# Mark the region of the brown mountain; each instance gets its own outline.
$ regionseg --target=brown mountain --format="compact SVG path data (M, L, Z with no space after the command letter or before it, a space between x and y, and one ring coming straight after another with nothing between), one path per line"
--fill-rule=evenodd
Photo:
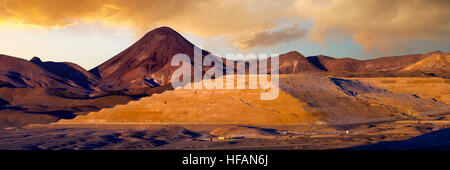
M397 56L383 57L375 59L365 60L360 60L348 58L341 58L339 59L331 57L321 55L313 57L309 60L312 60L312 58L316 58L324 68L328 71L335 71L358 72L369 72L386 71L399 70L405 66L412 64L422 59L427 57L426 55L418 54L413 54L411 55Z
M50 72L33 63L26 60L14 57L4 55L0 55L0 81L5 82L11 87L13 86L16 87L27 88L32 87L51 88L55 88L64 89L75 92L86 92L86 90L75 82L69 79L61 77Z
M167 27L161 27L152 30L131 46L104 63L89 71L101 79L96 87L96 91L114 91L133 90L147 87L145 79L154 79L157 84L169 84L172 73L179 67L172 67L170 63L173 56L179 53L187 54L193 63L194 45L172 29ZM400 76L399 71L408 66L428 57L429 55L416 54L400 56L385 57L369 60L359 60L348 58L339 59L320 55L306 58L298 52L294 51L280 55L279 59L280 65L280 74L288 74L308 71L319 72L326 71L332 74L347 76ZM407 76L427 76L422 73ZM204 56L210 53L206 51L202 51ZM203 71L207 71L208 67L203 67ZM218 59L225 63L225 59ZM270 72L270 58L268 71Z
M435 52L429 53L426 55L429 56L415 63L403 68L399 71L399 73L404 74L419 74L421 73L429 75L450 78L450 54L448 53L443 53L439 51Z
M112 107L118 104L124 104L132 100L136 100L143 95L150 95L154 93L158 93L161 89L165 90L164 86L144 91L111 93L107 92L97 94L93 97L89 96L98 78L77 65L72 63L64 62L42 62L39 58L35 57L30 61L9 56L4 55L0 55L0 128L8 126L20 126L32 123L47 123L56 121L60 119L69 119L73 118L77 115L107 107Z
M42 62L38 57L34 58L29 62L25 60L3 55L1 56L0 81L2 86L15 87L43 87L69 89L81 89L88 91L95 89L99 91L113 91L132 90L147 87L145 79L153 78L157 84L168 84L172 73L179 67L171 67L170 62L173 55L180 53L187 54L192 62L195 46L175 31L167 27L161 27L151 31L131 46L112 58L88 72L76 64L67 62ZM288 74L309 71L317 72L321 71L344 76L446 76L448 72L448 54L439 52L424 54L415 54L400 56L393 56L367 60L359 60L348 58L336 58L320 55L305 58L300 52L293 51L279 56L280 74ZM203 56L210 53L206 51L202 51ZM203 71L209 68L204 66ZM226 59L218 59L224 61Z
M358 65L356 64L360 61L359 60L348 58L343 58L339 59L331 57L321 55L317 56L312 56L307 58L308 60L318 68L319 68L325 71L339 71L354 72L358 70Z
M425 54L414 54L399 56L392 56L366 60L359 60L348 58L335 58L321 55L308 57L307 59L318 68L319 68L330 73L345 76L429 76L439 72L437 75L443 75L446 71L442 69L449 65L445 61L445 56L435 56L440 54L444 55L446 53L436 52L432 52ZM431 69L431 67L436 65L440 65L439 69ZM421 64L415 64L417 63L423 63ZM430 65L430 66L423 66L425 65Z
M317 67L308 61L306 57L296 51L292 51L281 55L279 57L279 69L280 69L279 73L282 74L287 74L298 73L308 71L321 71L321 69ZM271 60L269 59L268 63L271 63Z
M362 60L362 61L358 63L359 66L357 71L363 72L380 71L397 71L408 65L412 64L418 61L427 57L429 57L427 55L417 54L410 54L412 55L394 56L377 58L377 59L366 60Z
M39 57L34 57L29 61L39 66L45 70L58 76L72 81L84 88L89 90L93 88L93 86L97 83L98 79L98 77L91 73L86 70L80 66L76 64L68 62L42 62Z
M304 56L300 53L296 51L293 51L286 53L278 56L279 64L279 74L293 74L303 72L320 72L324 71L317 67L313 64ZM267 59L267 72L271 74L271 68L272 58ZM248 63L250 62L246 62L246 72L248 75L249 71L249 67L253 67ZM259 65L256 67L259 68Z
M114 57L93 69L89 71L102 78L102 80L96 88L100 90L113 90L136 89L146 87L144 80L144 78L152 78L159 84L166 84L170 81L170 77L172 74L178 67L172 67L170 63L173 56L180 53L187 54L193 63L194 59L194 45L187 40L178 33L170 28L166 27L161 27L151 31L131 46ZM209 54L207 51L202 51L203 55Z
M91 98L87 97L93 82L97 79L84 69L75 64L69 63L43 62L37 57L33 58L31 62L23 59L4 55L0 55L0 127L11 126L20 126L31 123L47 123L55 121L62 118L72 118L81 112L86 112L100 109L106 107L111 107L118 103L123 104L133 99L127 96L109 95L103 97Z

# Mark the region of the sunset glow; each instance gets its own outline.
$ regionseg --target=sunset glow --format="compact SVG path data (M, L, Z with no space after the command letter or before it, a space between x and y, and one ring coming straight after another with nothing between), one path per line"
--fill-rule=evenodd
M186 0L182 1L150 0L2 0L0 4L0 38L0 53L29 59L34 56L39 56L45 60L68 61L77 62L89 69L111 57L152 29L161 26L168 26L176 30L198 45L220 55L236 52L263 52L284 53L288 51L297 50L306 55L331 55L337 57L348 57L364 59L382 56L409 53L420 53L437 50L448 51L450 32L449 0L416 0L406 1L372 0L363 1L333 0L310 1L306 0L289 0L279 3L275 1L241 0L224 1L212 0Z

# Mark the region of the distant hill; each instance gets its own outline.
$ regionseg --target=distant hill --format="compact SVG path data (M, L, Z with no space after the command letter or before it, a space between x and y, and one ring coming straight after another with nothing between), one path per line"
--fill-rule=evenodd
M399 56L392 56L366 60L360 60L348 58L335 58L321 55L308 57L307 59L318 68L319 68L332 74L347 77L405 77L428 76L448 77L449 72L448 68L450 68L448 53L443 53L438 51L436 52L432 52L425 54L414 54Z
M434 52L426 55L429 56L425 58L400 70L399 73L407 74L422 73L429 75L450 78L450 53Z
M11 86L23 88L58 88L81 93L86 92L86 89L79 85L75 82L71 80L54 74L33 63L26 60L10 56L0 55L0 81L5 82Z
M99 78L78 65L74 63L66 62L42 62L39 57L34 57L29 61L39 66L45 70L58 76L72 81L76 83L78 85L86 89L91 90L93 87L97 82Z
M322 70L308 61L306 57L296 51L292 51L284 54L279 55L279 64L280 74L287 74L298 73L308 71L313 71L317 72ZM271 62L270 58L269 60L269 64Z

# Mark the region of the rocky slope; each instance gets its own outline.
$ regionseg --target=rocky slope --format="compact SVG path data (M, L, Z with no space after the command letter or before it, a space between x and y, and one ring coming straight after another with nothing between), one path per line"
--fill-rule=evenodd
M308 57L308 60L317 67L334 75L350 77L415 77L432 76L447 77L448 75L450 65L448 61L449 54L438 51L425 54L414 54L399 56L382 57L380 58L368 60L359 60L348 58L335 58L321 55Z
M146 87L144 80L144 78L152 78L159 84L167 84L170 80L172 73L179 67L172 67L170 63L173 56L180 53L188 55L193 63L194 59L194 45L187 40L178 33L170 28L166 27L163 27L152 30L127 49L100 65L89 71L102 78L97 88L99 90L116 90L135 89L143 87ZM202 51L202 56L209 54L207 51Z
M80 66L74 63L66 62L42 62L40 58L36 57L34 57L29 61L39 66L45 70L49 72L62 78L64 78L70 80L74 82L78 85L87 90L92 90L92 89L97 82L99 78L86 70Z
M15 87L26 88L54 88L65 89L75 91L83 91L83 88L77 84L73 81L56 75L52 73L47 71L39 66L30 62L26 60L14 57L4 55L0 55L0 81L6 82Z
M79 116L72 120L60 120L58 124L215 124L278 125L298 125L319 124L338 125L393 120L418 116L434 113L433 111L449 110L449 105L430 99L421 98L407 93L396 93L384 90L356 80L340 79L326 76L322 74L303 73L295 75L285 75L281 77L279 96L274 100L261 100L260 94L267 91L263 89L235 89L231 90L221 89L178 89L166 91L161 94L143 98L138 101L133 101L125 105L118 105L113 108L103 109L97 112L92 112L84 116ZM204 81L201 83L209 83Z

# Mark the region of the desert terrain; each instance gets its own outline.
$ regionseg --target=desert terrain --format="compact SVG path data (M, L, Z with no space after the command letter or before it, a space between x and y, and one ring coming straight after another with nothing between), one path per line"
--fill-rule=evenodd
M5 128L0 135L0 149L54 149L58 150L125 149L139 150L156 149L226 149L278 149L285 150L364 149L449 149L450 108L447 102L449 87L448 80L440 78L406 78L402 77L388 78L336 78L320 74L309 73L305 74L280 75L280 97L273 101L263 101L259 99L260 89L227 90L189 89L178 89L170 90L134 101L78 116L72 119L62 119L56 123L44 124L34 124L16 128Z
M385 122L355 124L339 126L265 125L253 126L235 125L125 125L30 125L20 128L8 128L2 131L0 138L0 148L18 150L103 150L155 150L159 149L166 150L180 149L197 150L238 150L242 149L249 150L317 150L340 149L365 150L447 150L449 146L449 127L450 117L448 113L426 117L428 119L418 120L408 120ZM220 139L219 136L230 136L230 139Z
M293 149L314 150L337 149L446 149L450 149L450 80L450 54L438 51L421 54L382 57L368 60L360 60L348 58L336 58L321 55L306 57L296 51L288 52L279 56L279 86L269 89L260 88L254 89L187 89L180 87L173 88L170 83L171 77L180 66L171 66L170 62L175 54L184 53L192 60L197 47L171 28L162 27L151 31L127 49L89 71L74 63L43 61L36 57L29 61L6 55L0 55L0 149L51 150L90 150L205 149ZM232 77L233 82L237 76L246 76L245 87L249 86L249 78L256 76L249 73L251 61L244 61L245 73L226 74L228 70L222 70L225 78ZM276 88L279 96L273 100L261 100L260 94ZM212 55L215 61L237 66L240 61L232 61ZM213 80L205 80L189 83L184 86L220 80L215 76ZM205 50L200 50L201 60L212 53ZM212 66L205 66L200 69L201 74L205 75ZM267 76L269 80L273 71L269 69Z

